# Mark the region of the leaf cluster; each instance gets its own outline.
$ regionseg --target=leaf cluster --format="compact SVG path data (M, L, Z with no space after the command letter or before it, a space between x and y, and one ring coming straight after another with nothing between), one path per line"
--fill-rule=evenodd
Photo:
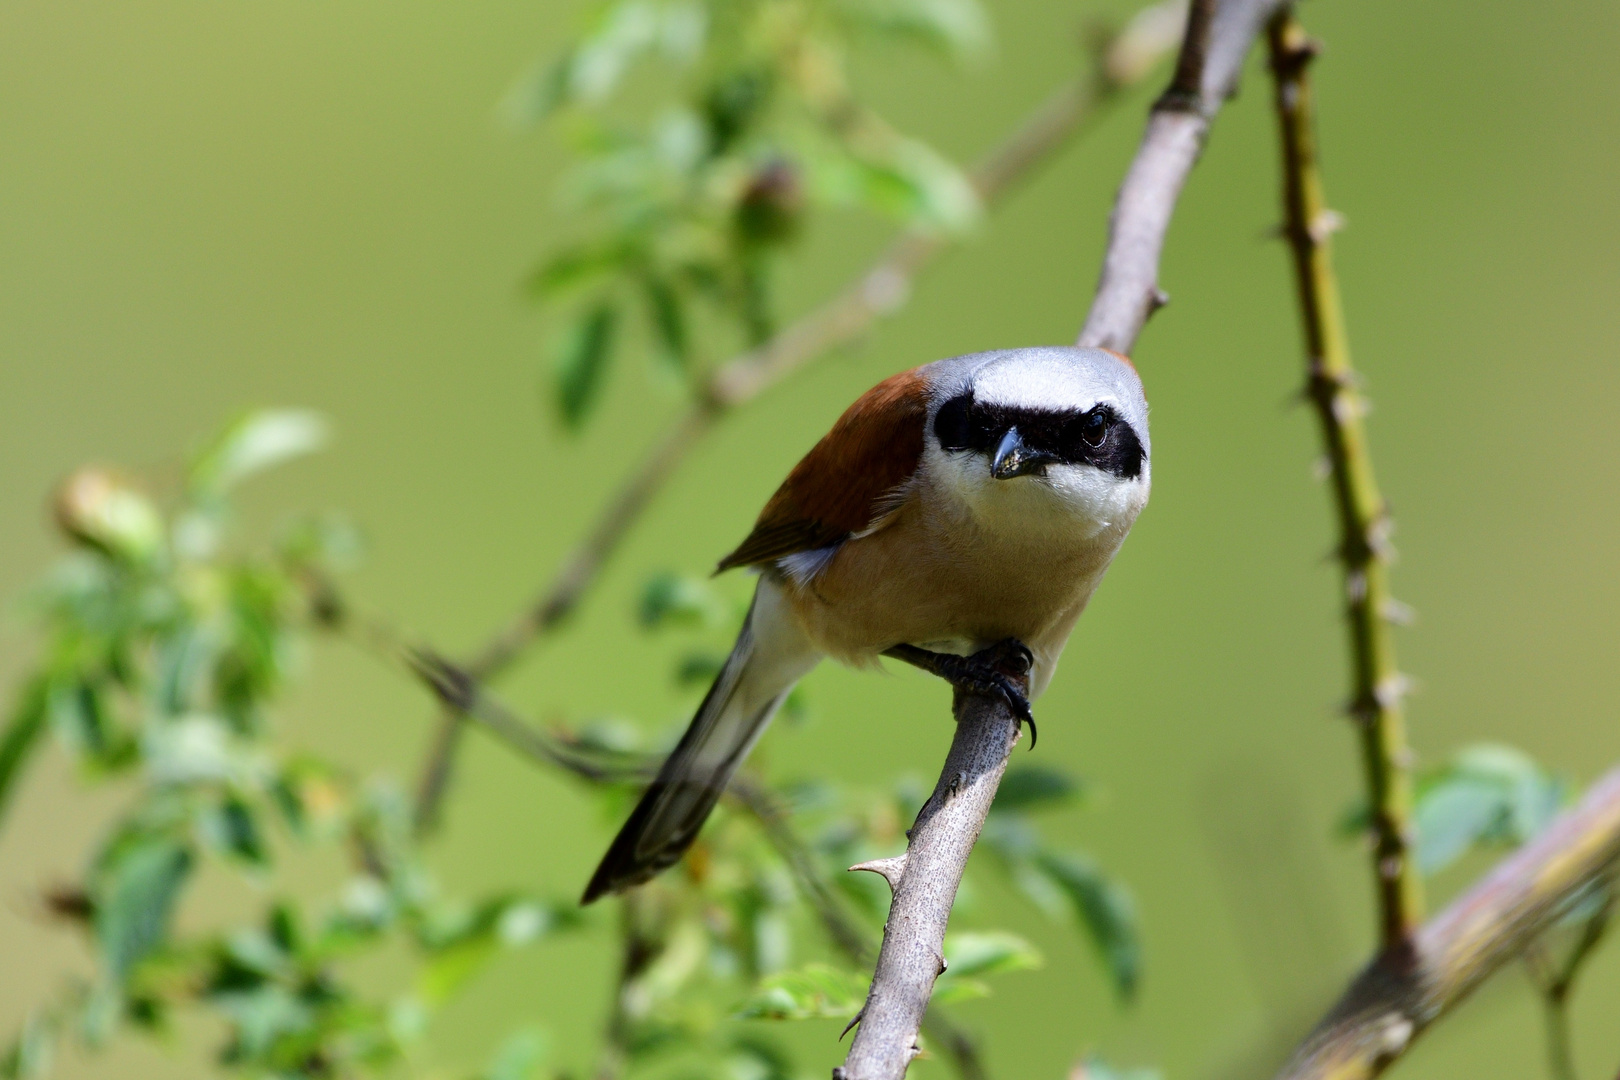
M951 231L969 229L979 217L979 198L961 171L928 145L891 127L857 92L849 72L855 51L879 42L921 46L959 62L981 56L989 47L989 22L977 0L613 0L599 6L563 54L511 92L507 112L520 121L546 120L564 136L576 159L561 192L566 213L584 226L540 263L528 280L533 297L568 308L554 347L549 395L564 426L578 428L600 400L612 358L625 347L627 322L641 323L659 369L696 390L717 349L760 345L775 330L774 267L779 258L825 210L854 207L920 227Z

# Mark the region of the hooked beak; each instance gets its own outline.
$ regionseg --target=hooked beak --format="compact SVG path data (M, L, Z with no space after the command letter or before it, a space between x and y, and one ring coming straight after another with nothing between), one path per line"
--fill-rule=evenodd
M1058 460L1055 455L1032 449L1023 442L1016 428L1012 427L1006 433L999 444L991 460L991 475L1000 481L1033 474L1038 475L1042 474L1046 465Z

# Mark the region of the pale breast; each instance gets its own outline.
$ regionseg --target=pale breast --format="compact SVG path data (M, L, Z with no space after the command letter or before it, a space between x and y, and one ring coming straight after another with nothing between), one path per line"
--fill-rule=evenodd
M1129 521L1098 531L1066 526L1060 521L1031 521L1022 528L995 527L960 508L942 511L937 499L924 514L916 497L901 508L887 526L866 537L846 542L811 581L789 589L790 602L805 630L818 647L847 663L870 663L894 644L907 643L943 651L968 652L1006 638L1017 638L1037 656L1032 691L1043 690L1072 627L1127 533Z

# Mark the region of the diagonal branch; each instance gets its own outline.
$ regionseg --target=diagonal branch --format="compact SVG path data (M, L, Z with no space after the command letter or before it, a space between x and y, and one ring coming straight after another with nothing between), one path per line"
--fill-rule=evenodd
M1422 886L1412 849L1410 757L1401 707L1403 679L1396 667L1388 576L1390 519L1375 479L1362 419L1365 409L1357 390L1330 249L1333 215L1326 207L1316 151L1309 65L1317 50L1293 15L1284 13L1272 20L1268 37L1283 155L1284 234L1290 246L1300 302L1308 366L1305 394L1319 416L1341 538L1338 553L1343 565L1353 687L1348 712L1360 736L1372 838L1372 860L1380 917L1381 944L1387 948L1400 943L1422 917Z
M894 881L895 889L879 959L854 1043L843 1067L834 1071L834 1080L900 1080L916 1052L915 1039L936 978L944 970L943 941L956 890L1018 734L1018 722L1004 700L957 695L957 731L936 789L909 836L907 853ZM1214 116L1235 87L1246 54L1279 0L1193 0L1174 79L1151 111L1143 142L1121 186L1113 212L1101 279L1078 344L1107 347L1128 355L1149 315L1164 301L1156 283L1159 254L1179 192L1201 150Z
M904 234L846 290L765 342L714 370L689 408L655 444L612 497L551 582L463 666L476 680L487 680L508 668L536 640L552 632L568 618L628 533L689 452L725 413L747 402L787 376L830 351L854 341L883 318L903 308L916 275L951 245L948 236L917 228ZM1099 47L1094 71L1058 91L971 171L969 178L987 208L993 208L1023 179L1048 160L1109 103L1147 76L1173 44L1176 19L1164 17L1178 0L1168 0L1145 10ZM457 713L445 711L419 779L415 815L419 831L435 826L462 727Z
M1200 154L1218 109L1234 93L1248 50L1280 0L1199 0L1192 7L1174 80L1152 109L1141 145L1120 188L1110 220L1109 238L1095 297L1076 344L1130 353L1147 320L1169 298L1159 287L1157 275L1163 243L1181 188Z
M949 916L966 864L983 826L1020 731L1020 722L1002 698L957 692L954 708L956 728L940 779L909 833L907 851L885 873L894 895L869 993L857 1018L859 1026L843 1067L833 1071L833 1080L870 1080L902 1077L917 1052L916 1039L929 1004L935 980L947 968L942 947ZM1027 693L1028 664L1021 662L1017 675Z
M1383 952L1357 978L1279 1074L1279 1080L1371 1080L1408 1049L1415 1037L1463 1000L1491 974L1521 954L1596 887L1612 887L1620 867L1620 769L1614 769L1594 784L1578 806L1553 822L1540 836L1506 859L1471 890L1417 930L1405 942Z

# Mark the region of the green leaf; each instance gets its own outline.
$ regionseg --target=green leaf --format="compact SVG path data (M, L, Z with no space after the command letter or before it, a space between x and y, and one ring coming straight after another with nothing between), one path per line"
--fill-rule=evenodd
M685 315L679 295L666 280L650 274L643 278L643 288L650 321L664 361L676 371L684 371L689 367L690 355L689 338Z
M989 17L977 0L860 0L846 5L846 10L860 22L878 31L892 35L911 38L959 59L980 59L988 53L993 42Z
M673 627L705 627L719 625L727 615L726 605L711 586L703 580L663 571L649 579L643 588L637 611L638 621L643 628L649 630Z
M1417 862L1422 873L1431 875L1449 866L1473 847L1523 843L1541 830L1555 816L1565 797L1565 783L1544 771L1533 759L1511 747L1494 744L1479 744L1462 749L1447 764L1420 778L1414 814L1417 837Z
M952 979L948 973L938 980L930 1002L945 1005L955 1004L987 997L991 994L991 987L981 980L965 977Z
M163 836L138 838L115 846L100 869L95 907L95 932L102 959L113 981L122 985L135 965L162 942L167 933L174 905L193 862L191 851L178 840Z
M255 813L248 803L231 795L199 819L199 832L212 848L221 854L255 866L264 866L269 864L269 852Z
M316 412L299 409L264 409L249 412L230 425L194 462L190 470L189 487L193 498L216 499L250 476L321 448L327 440L327 425Z
M558 104L569 101L595 105L610 96L627 71L642 55L655 50L680 63L691 59L701 46L707 25L702 7L689 0L624 0L609 7L593 28L568 53L557 81Z
M1041 807L1070 801L1084 793L1084 784L1060 769L1037 765L1021 765L1008 769L997 792L991 812L1003 812Z
M792 971L778 973L761 980L754 993L737 1013L740 1018L789 1020L849 1017L857 1011L865 999L868 984L859 976L818 962Z
M549 259L531 273L526 283L526 291L538 300L549 300L573 289L590 284L621 270L640 255L637 250L628 244L615 242L606 244L580 245L565 250Z
M547 1041L543 1033L537 1029L529 1028L513 1034L506 1039L486 1067L477 1076L477 1080L531 1080L547 1053Z
M476 975L500 948L516 948L532 943L558 929L577 924L578 918L570 907L519 897L496 897L471 908L461 907L440 911L424 922L418 938L431 955L418 974L417 993L429 1006L443 1003Z
M1089 1057L1073 1069L1069 1080L1161 1080L1162 1075L1160 1071L1146 1068L1126 1069L1119 1069L1112 1067L1097 1057Z
M0 742L0 821L4 820L4 812L20 776L21 770L44 730L47 713L47 680L42 676L37 676L25 685Z
M555 355L554 371L556 402L560 417L567 429L578 430L599 396L610 356L618 317L617 311L610 303L602 303L589 311L563 335Z
M1044 957L1030 942L1015 934L1004 931L989 931L979 932L963 931L947 935L944 945L947 966L945 975L949 977L969 977L1040 968L1044 963Z
M0 1078L7 1080L31 1080L48 1075L54 1062L59 1020L49 1013L35 1013L29 1017L22 1031L6 1054L0 1058Z
M1127 1001L1134 997L1140 973L1140 946L1132 901L1123 887L1104 876L1090 860L1072 853L1048 852L1038 857L1032 864L1066 894L1082 927L1086 932L1110 976L1120 998Z

